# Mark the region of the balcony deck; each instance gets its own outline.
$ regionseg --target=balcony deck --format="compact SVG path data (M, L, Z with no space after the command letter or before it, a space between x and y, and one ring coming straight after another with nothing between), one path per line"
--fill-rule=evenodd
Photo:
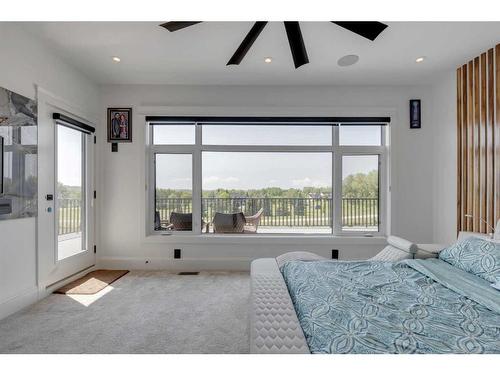
M296 227L280 226L259 226L256 234L332 234L332 228L328 227ZM367 232L375 232L379 229L374 226L370 227L347 227L343 229L345 230L362 233ZM213 229L214 228L210 227L210 233L213 233Z
M332 234L332 228L326 227L259 227L257 231L258 234L321 234ZM343 229L345 230L359 232L375 232L379 229L376 227L349 227Z
M83 251L82 248L82 232L74 232L72 233L64 234L58 236L58 260L64 259L71 256L75 255Z

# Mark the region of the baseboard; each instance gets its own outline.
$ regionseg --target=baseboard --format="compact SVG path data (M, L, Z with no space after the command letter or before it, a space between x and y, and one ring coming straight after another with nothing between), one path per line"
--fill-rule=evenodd
M84 276L90 272L95 270L97 266L93 265L93 266L87 268L83 270L61 280L48 286L41 286L39 293L39 298L40 300L46 297L51 294L56 290L65 285Z
M23 291L17 295L6 300L0 303L0 320L28 306L38 301L39 297L38 289L35 285Z
M147 258L149 259L130 257L102 257L97 260L97 267L101 269L118 269L141 270L156 270L181 271L249 271L252 258L243 257L221 258L189 259L182 259L154 258Z

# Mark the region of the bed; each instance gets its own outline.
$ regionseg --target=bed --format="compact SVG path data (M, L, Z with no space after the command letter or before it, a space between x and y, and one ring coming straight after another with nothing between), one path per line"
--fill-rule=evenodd
M255 260L252 265L251 353L494 353L500 353L500 291L491 286L492 282L500 281L500 245L481 239L468 238L441 252L439 259L408 259L396 262L378 261L334 261L306 255L281 260L280 264L273 258Z

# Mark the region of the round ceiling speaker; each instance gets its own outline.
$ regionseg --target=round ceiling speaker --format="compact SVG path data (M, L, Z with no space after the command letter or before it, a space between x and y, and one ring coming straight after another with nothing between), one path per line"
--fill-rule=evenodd
M359 61L359 56L357 55L347 55L342 57L338 60L337 64L342 67L345 67L353 65Z

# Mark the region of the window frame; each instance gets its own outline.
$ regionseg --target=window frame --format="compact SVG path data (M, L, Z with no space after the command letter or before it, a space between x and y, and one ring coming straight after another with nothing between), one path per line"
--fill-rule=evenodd
M357 237L372 237L385 235L387 228L388 165L388 122L377 122L381 127L381 146L340 146L339 141L339 134L340 122L310 123L279 123L284 126L289 125L332 126L332 143L328 146L312 146L246 145L202 145L202 136L203 126L211 126L208 121L191 121L187 122L175 121L145 121L148 128L151 123L169 125L195 125L195 144L185 144L159 145L153 144L153 133L152 128L148 133L147 157L149 168L149 178L146 186L147 194L146 235L202 236L239 237L297 236L328 237L336 236ZM332 161L332 233L268 233L246 234L226 234L202 233L201 223L202 217L202 155L203 151L210 152L290 152L317 153L326 152L331 153ZM154 226L156 165L155 167L156 154L192 154L192 161L193 231L155 231ZM379 155L379 224L378 231L358 231L342 230L341 216L342 184L342 159L343 155ZM255 124L251 123L237 122L238 125ZM213 124L222 125L225 123L218 121ZM266 120L265 124L276 124ZM228 125L235 124L232 120ZM359 125L367 123L364 121Z

